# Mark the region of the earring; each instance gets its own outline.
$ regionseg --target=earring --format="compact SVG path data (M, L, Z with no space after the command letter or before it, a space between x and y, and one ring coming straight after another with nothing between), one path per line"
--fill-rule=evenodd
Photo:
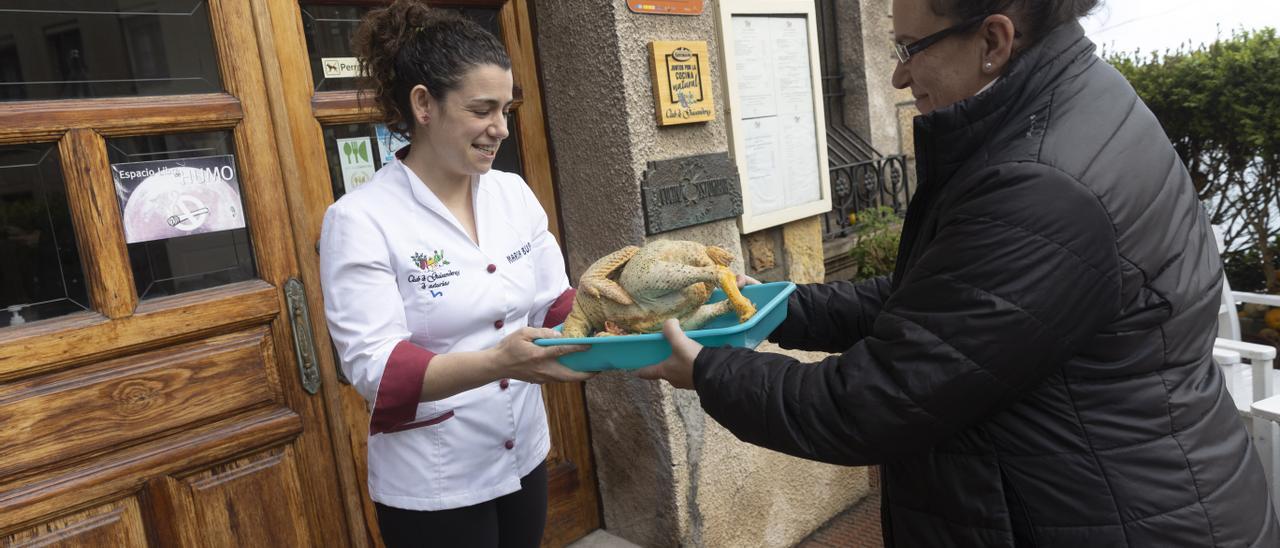
M985 70L989 72L993 69L993 63L989 62L986 62L984 66Z

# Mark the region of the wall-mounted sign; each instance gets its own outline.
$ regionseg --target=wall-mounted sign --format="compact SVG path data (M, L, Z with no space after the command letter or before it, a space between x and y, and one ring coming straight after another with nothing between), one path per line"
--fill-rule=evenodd
M656 111L659 125L670 125L709 121L715 119L715 114L707 44L705 41L653 41L649 45Z
M703 11L704 0L628 0L628 6L632 12L647 14L682 15L700 15Z
M357 57L326 57L321 59L321 63L323 74L325 78L354 78L359 76L359 62Z
M119 163L110 166L121 209L124 232L127 244L244 228L245 219L234 155L215 156L167 160Z
M741 215L743 210L741 188L736 167L726 153L722 152L649 162L641 183L647 234L651 235L685 227Z
M345 191L350 192L372 179L375 172L375 168L373 159L376 151L368 137L335 139L338 152Z
M824 213L832 208L826 150L826 141L815 10L813 0L740 0L720 3L719 25L728 112L732 113L725 122L730 135L730 149L743 182L744 213L740 224L744 234Z

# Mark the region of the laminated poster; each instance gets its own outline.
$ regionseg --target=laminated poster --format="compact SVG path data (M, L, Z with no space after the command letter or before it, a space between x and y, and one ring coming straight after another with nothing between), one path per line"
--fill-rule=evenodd
M734 16L732 20L737 91L745 157L747 189L751 194L753 214L767 213L821 200L821 166L819 160L805 18L785 16Z
M195 158L119 163L110 166L122 214L122 222L127 243L136 243L244 228L246 223L234 155L222 155Z

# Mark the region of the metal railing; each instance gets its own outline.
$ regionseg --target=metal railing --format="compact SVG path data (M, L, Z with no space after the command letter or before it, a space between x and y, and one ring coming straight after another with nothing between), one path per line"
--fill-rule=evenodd
M911 195L905 155L893 155L834 166L829 168L832 197L832 210L823 215L823 239L828 240L848 236L855 232L853 215L863 210L882 206L889 207L899 214L903 214Z

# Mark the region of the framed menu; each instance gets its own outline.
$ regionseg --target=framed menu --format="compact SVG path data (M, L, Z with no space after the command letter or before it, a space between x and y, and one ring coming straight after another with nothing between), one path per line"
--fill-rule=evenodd
M826 140L815 11L813 0L724 0L719 3L719 27L730 149L743 185L743 213L739 224L744 234L830 211L831 197L827 167Z

